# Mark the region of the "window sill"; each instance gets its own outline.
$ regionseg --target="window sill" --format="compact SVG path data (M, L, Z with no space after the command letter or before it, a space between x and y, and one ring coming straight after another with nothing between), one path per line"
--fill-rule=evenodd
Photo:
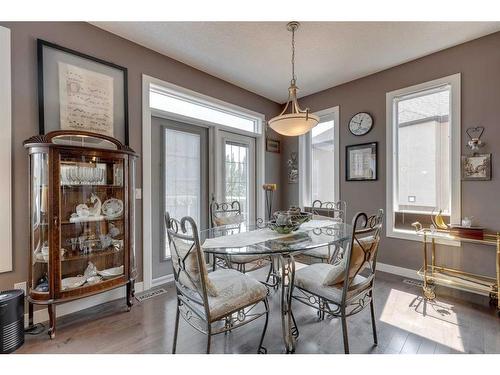
M391 230L387 230L386 237L390 238L394 238L406 240L422 242L423 241L423 237L416 234L415 231L409 230L397 230L393 229ZM435 238L435 243L438 244L457 247L461 247L461 241L456 241L448 240L440 238ZM427 240L428 243L432 241L429 237Z

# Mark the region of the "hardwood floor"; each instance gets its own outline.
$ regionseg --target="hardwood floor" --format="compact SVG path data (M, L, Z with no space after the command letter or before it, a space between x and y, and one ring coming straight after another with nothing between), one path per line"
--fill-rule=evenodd
M378 272L375 290L375 300L379 345L374 348L372 339L369 308L347 320L351 353L425 354L436 353L500 353L500 321L494 309L488 306L488 298L444 288L437 288L438 298L433 302L427 302L421 297L420 288L403 283L401 277ZM167 293L142 302L136 301L131 312L126 312L125 299L104 304L58 319L57 339L49 340L46 331L36 336L26 336L26 344L15 353L171 353L175 312L175 291L171 283L165 286ZM296 353L343 353L341 328L339 319L328 319L318 321L315 311L295 301L293 307L300 332ZM256 353L264 320L258 320L228 334L216 336L212 342L212 353ZM279 293L271 292L270 296L271 314L264 344L270 353L282 353L283 349L279 308ZM195 331L181 320L177 349L177 353L203 353L205 349L205 336Z

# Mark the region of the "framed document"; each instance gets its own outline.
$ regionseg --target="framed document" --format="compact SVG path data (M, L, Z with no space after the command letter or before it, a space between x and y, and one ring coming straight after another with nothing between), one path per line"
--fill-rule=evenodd
M346 146L346 181L370 181L377 180L378 177L377 172L377 142L360 144Z
M127 86L127 69L118 65L89 56L43 40L37 39L38 63L38 88L40 135L55 130L78 130L102 134L113 137L128 145L128 109Z

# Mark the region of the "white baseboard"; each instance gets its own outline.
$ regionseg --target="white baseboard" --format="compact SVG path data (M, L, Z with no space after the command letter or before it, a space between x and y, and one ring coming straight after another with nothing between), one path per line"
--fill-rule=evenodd
M169 275L162 276L158 278L152 280L151 285L151 287L155 287L161 285L175 281L174 280L174 276L173 274L169 274Z
M125 297L126 291L126 286L118 288L92 296L62 304L57 306L56 311L56 317L61 317L84 309ZM44 308L39 310L35 310L33 318L35 324L48 321L49 318L47 309ZM135 292L138 293L143 291L143 282L137 282L135 285ZM28 315L26 312L25 317L25 326L28 326Z
M418 275L416 270L414 270L397 266L377 262L377 270L388 273L397 275L408 278L419 280L420 278Z

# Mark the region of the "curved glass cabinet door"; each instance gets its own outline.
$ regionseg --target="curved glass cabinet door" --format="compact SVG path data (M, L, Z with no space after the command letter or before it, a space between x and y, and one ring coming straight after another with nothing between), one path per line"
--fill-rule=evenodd
M59 233L60 253L54 255L59 257L59 284L57 289L62 293L81 288L88 290L112 284L113 280L122 279L128 274L125 253L126 242L128 198L126 194L126 185L125 178L127 171L126 158L96 153L85 155L78 151L74 152L60 150L59 155L59 223L60 229Z
M50 255L49 246L50 242L49 235L49 179L48 154L44 152L30 154L30 217L31 237L30 241L31 277L31 290L37 293L49 293L49 269Z
M130 277L135 279L137 275L136 257L135 248L135 216L135 203L136 173L136 157L129 157L129 172L130 176L129 181L130 181L129 186L130 205L129 210L130 224L130 232L129 236L130 242L129 244L130 248L130 267L131 273Z

